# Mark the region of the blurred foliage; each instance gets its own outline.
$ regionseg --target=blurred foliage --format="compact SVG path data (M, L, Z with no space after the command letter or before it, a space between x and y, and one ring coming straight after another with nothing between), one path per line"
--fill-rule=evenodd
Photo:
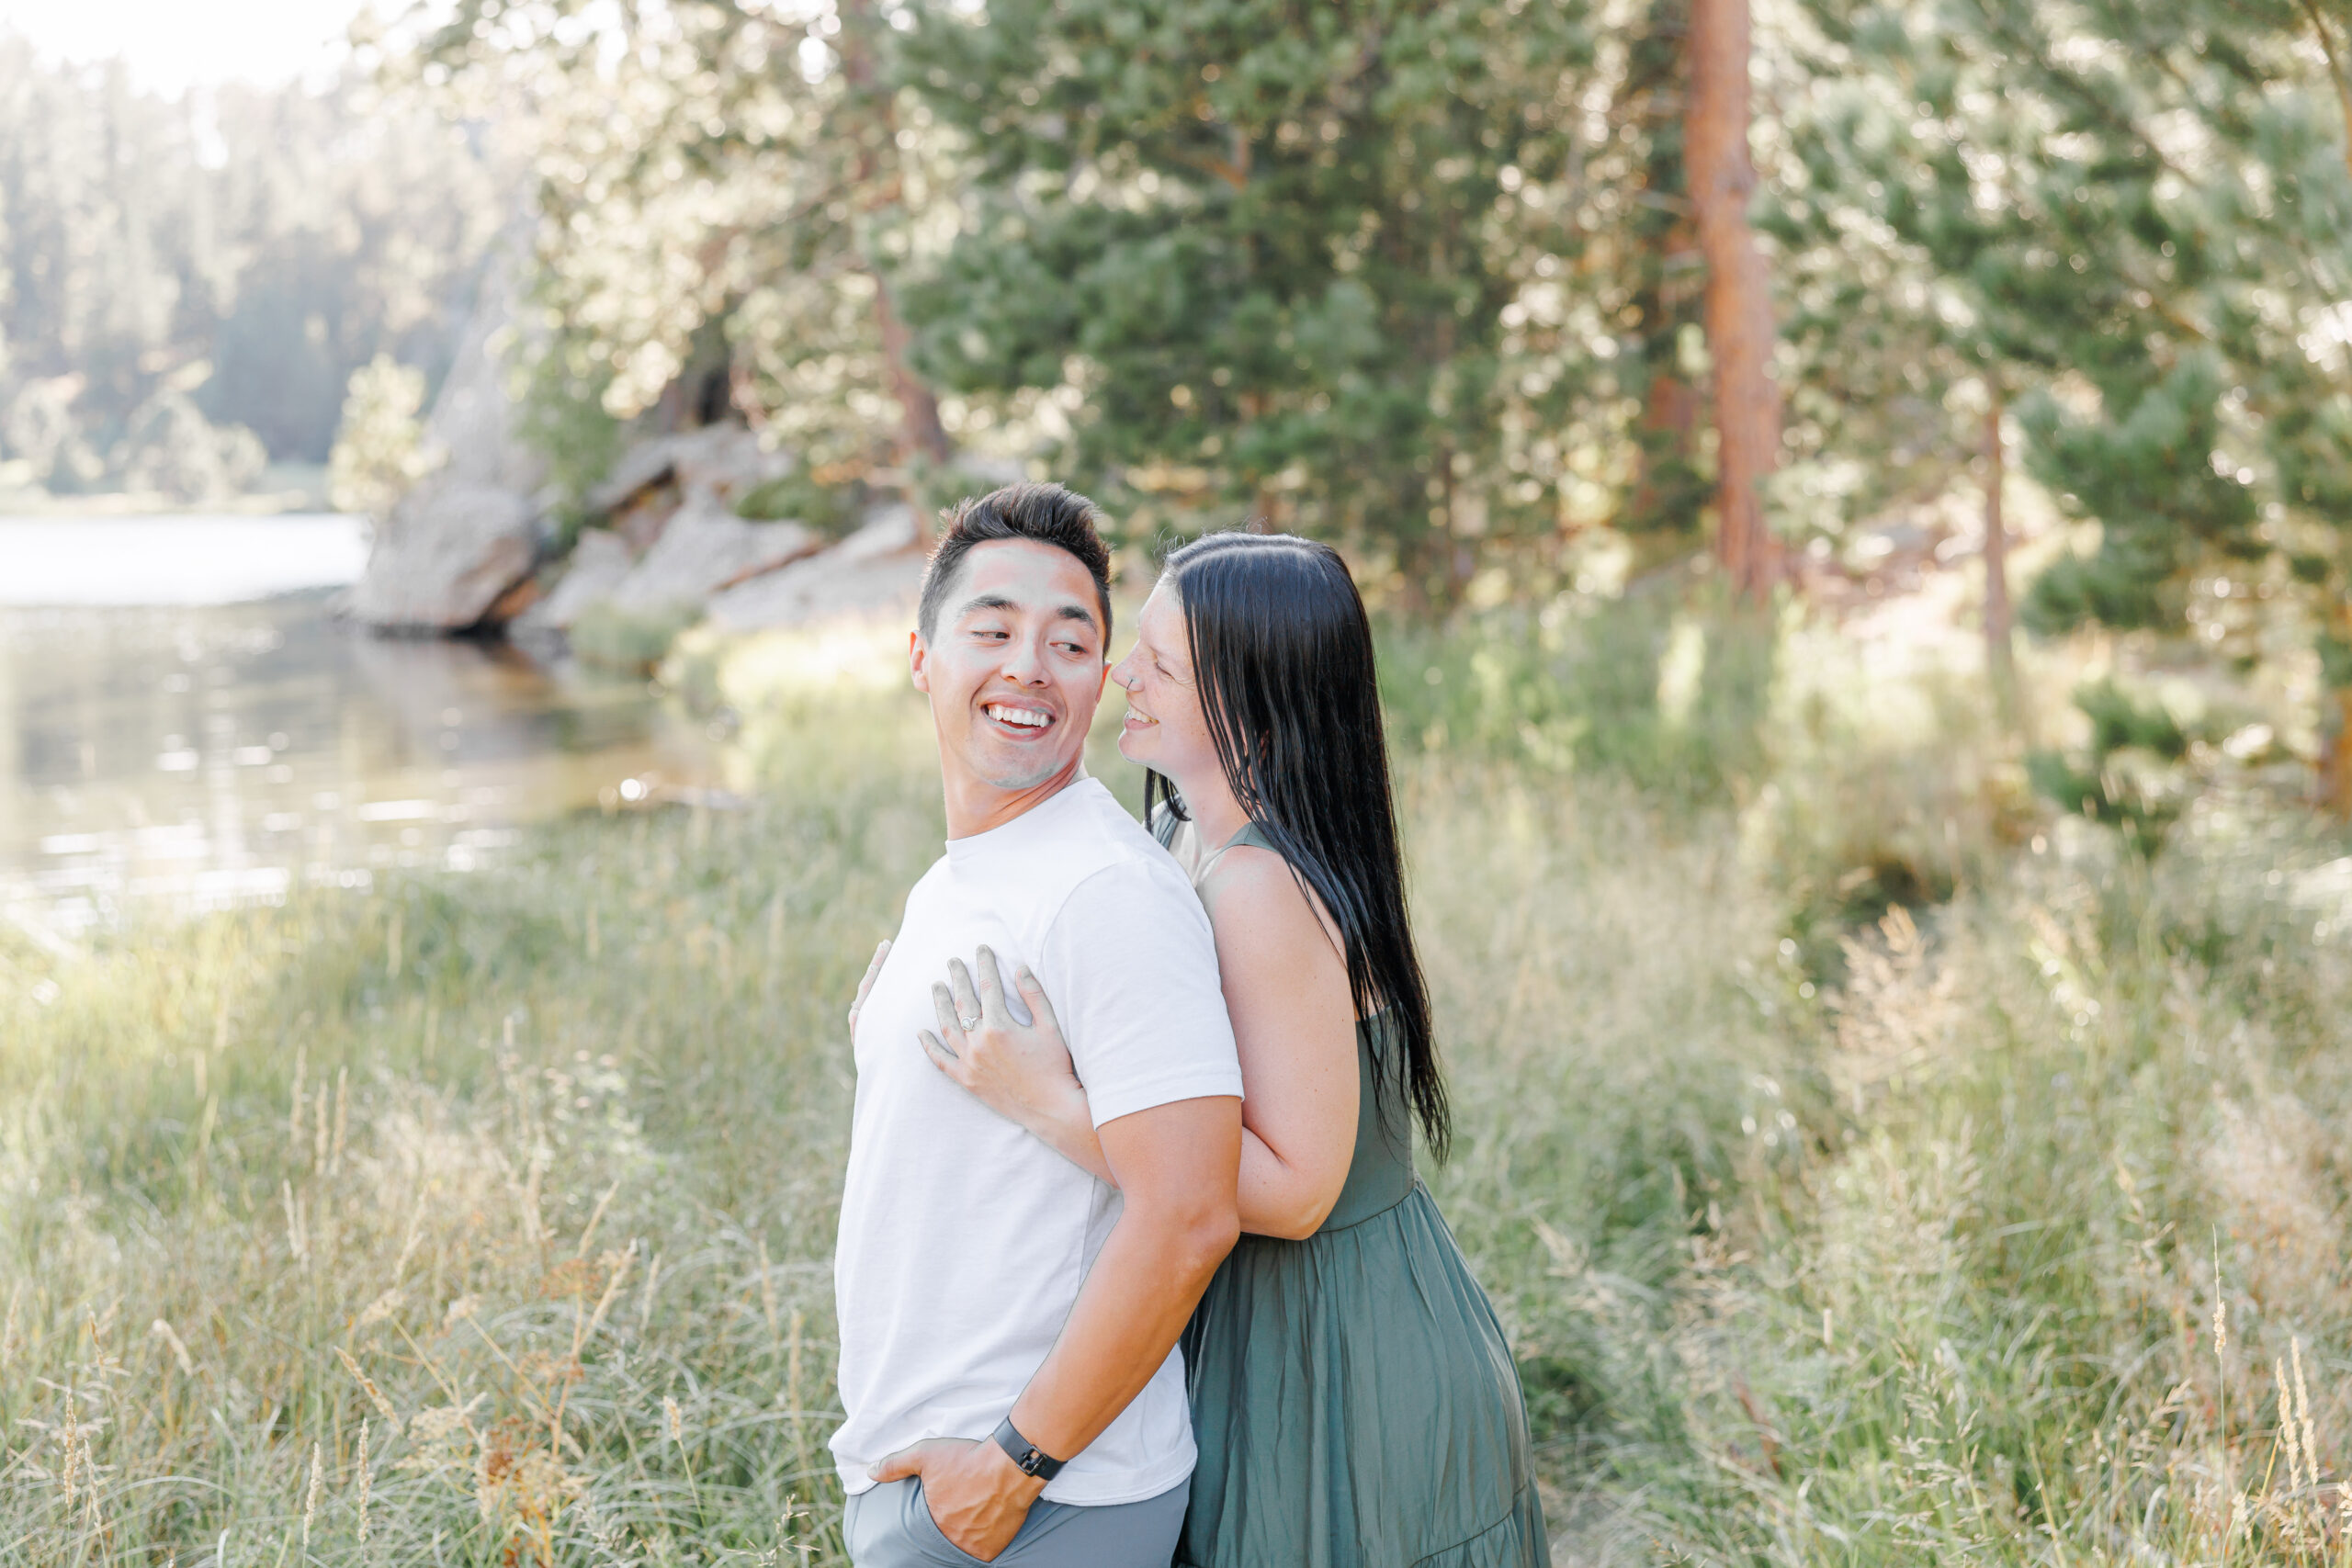
M902 457L946 456L901 440L910 417L893 380L888 275L923 243L953 231L955 193L939 136L874 74L892 28L877 9L854 0L820 9L729 3L652 7L571 0L458 0L429 32L374 45L387 76L435 92L453 113L498 115L528 143L538 212L544 336L535 341L534 395L563 408L540 427L576 443L602 419L674 428L741 414L770 425L777 441L816 465L879 466Z
M1662 580L1642 593L1599 602L1565 594L1545 606L1486 615L1440 632L1395 624L1385 637L1382 694L1394 743L1410 752L1484 756L1560 775L1589 773L1623 779L1649 794L1693 806L1729 806L1758 782L1774 670L1774 632L1768 621L1724 612L1711 593L1679 596Z
M123 486L130 491L156 492L182 502L196 502L240 493L260 477L268 458L260 439L244 425L214 426L187 395L167 387L148 398L132 412L115 447L115 462Z
M701 606L694 602L650 609L628 609L601 600L586 608L569 629L568 639L571 654L589 665L633 675L646 675L661 663L682 631L700 617Z
M351 375L329 464L329 501L339 510L382 519L403 492L428 469L428 457L419 417L424 398L424 378L421 372L380 354Z
M2158 700L2139 698L2110 678L2082 686L2075 694L2075 704L2088 722L2087 747L2076 757L2056 750L2039 750L2029 754L2025 764L2036 790L2061 808L2122 830L2125 840L2146 853L2161 846L2165 830L2188 804L2177 766L2190 751L2190 737L2178 719Z
M197 502L235 491L258 477L260 453L276 461L325 461L350 374L381 352L438 377L471 294L474 265L498 217L495 181L478 135L353 78L323 89L220 86L173 103L132 88L119 65L86 69L41 64L24 42L0 34L0 458L11 483L68 491L131 487Z
M754 521L796 521L829 537L841 538L857 525L868 499L856 484L826 484L819 481L804 468L797 468L748 491L734 505L737 515Z

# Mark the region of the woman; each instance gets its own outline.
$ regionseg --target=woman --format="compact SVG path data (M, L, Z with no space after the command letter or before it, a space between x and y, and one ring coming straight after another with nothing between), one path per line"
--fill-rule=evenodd
M1177 1563L1206 1568L1522 1568L1547 1561L1521 1395L1499 1325L1412 1165L1412 1122L1442 1158L1450 1129L1427 994L1408 925L1368 619L1344 562L1329 547L1293 537L1225 534L1177 550L1141 615L1138 645L1112 672L1130 698L1119 750L1146 769L1153 827L1191 874L1210 914L1246 1086L1240 1242L1209 1287L1182 1340L1200 1455ZM982 954L980 987L958 964L940 991L942 1033L921 1042L940 1070L1107 1181L1113 1180L1042 987L1024 969L1013 976L1035 1023L1021 1026L1003 1005L993 955Z

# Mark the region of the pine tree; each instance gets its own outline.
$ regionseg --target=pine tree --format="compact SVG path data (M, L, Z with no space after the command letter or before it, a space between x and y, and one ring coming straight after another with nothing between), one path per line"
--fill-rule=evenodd
M2025 464L2071 513L2100 525L2098 550L2062 560L2032 585L2025 618L2046 631L2084 623L2195 635L2224 651L2252 648L2256 603L2315 590L2332 615L2344 600L2346 496L2352 495L2352 416L2329 322L2346 290L2344 237L2351 204L2335 90L2309 68L2313 13L2278 0L2192 0L2158 8L2109 0L2054 8L2020 0L1813 0L1824 36L1822 111L1801 141L1815 215L1859 209L1928 274L1912 324L1933 339L1947 383L1972 373L1984 388L1977 406L2010 401L2024 437Z
M941 119L964 132L976 175L973 218L938 271L907 296L921 361L946 386L971 395L1063 399L1078 413L1063 465L1080 482L1112 488L1143 530L1238 516L1363 541L1394 565L1407 596L1440 602L1464 585L1484 540L1516 526L1554 526L1548 495L1528 500L1499 451L1503 312L1516 288L1492 231L1511 190L1552 176L1563 159L1555 100L1590 47L1574 15L1521 0L1299 6L1252 0L997 0L980 26L943 6L922 11L906 43L907 81Z

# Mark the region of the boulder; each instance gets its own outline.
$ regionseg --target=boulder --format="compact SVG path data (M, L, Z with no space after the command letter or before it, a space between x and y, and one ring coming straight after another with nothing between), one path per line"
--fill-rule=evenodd
M378 629L450 632L481 626L496 610L518 607L528 595L509 595L537 567L543 538L537 492L545 479L545 462L519 440L499 347L510 338L520 295L520 257L527 245L527 231L518 229L496 245L451 367L426 422L426 446L443 458L377 526L369 563L345 603L352 616Z
M722 630L741 632L808 625L839 615L870 616L913 612L924 565L914 511L903 504L876 508L864 526L835 547L741 583L717 595L709 604L709 620Z
M518 630L568 630L591 605L610 598L633 571L638 562L628 543L618 535L600 528L582 532L560 578L516 623Z
M530 574L537 558L540 539L537 510L528 499L508 489L461 479L444 472L424 480L396 505L390 516L379 528L367 570L345 602L352 616L378 628L455 632L480 626L501 598Z
M610 475L583 498L592 513L606 514L618 511L647 492L672 486L684 496L705 491L732 503L761 484L789 473L792 464L789 456L766 449L756 433L737 424L715 424L638 442L623 454Z
M822 537L798 523L752 523L735 516L714 491L700 490L691 492L642 558L602 599L621 610L640 613L689 603L698 605L725 589L811 554L822 547Z

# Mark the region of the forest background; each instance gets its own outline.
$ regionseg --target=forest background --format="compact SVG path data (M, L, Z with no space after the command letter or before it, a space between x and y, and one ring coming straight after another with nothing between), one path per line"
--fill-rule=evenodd
M805 491L952 500L979 458L1060 477L1105 503L1132 582L1169 538L1250 521L1340 543L1376 607L1422 925L1464 1106L1463 1154L1431 1179L1505 1317L1529 1392L1561 1562L2346 1561L2352 1312L2351 1002L2352 615L2352 16L2335 0L1676 0L732 5L465 0L360 28L340 83L164 99L0 42L0 481L27 501L135 493L194 505L339 487L371 507L416 457L417 419L497 258L527 281L506 359L563 513L640 434L734 419L795 456ZM844 1099L838 1000L935 831L919 723L805 638L740 647L687 634L662 677L736 716L772 787L753 810L583 819L543 833L504 870L155 929L76 954L5 948L6 1273L0 1276L0 1561L831 1562L826 1247Z

